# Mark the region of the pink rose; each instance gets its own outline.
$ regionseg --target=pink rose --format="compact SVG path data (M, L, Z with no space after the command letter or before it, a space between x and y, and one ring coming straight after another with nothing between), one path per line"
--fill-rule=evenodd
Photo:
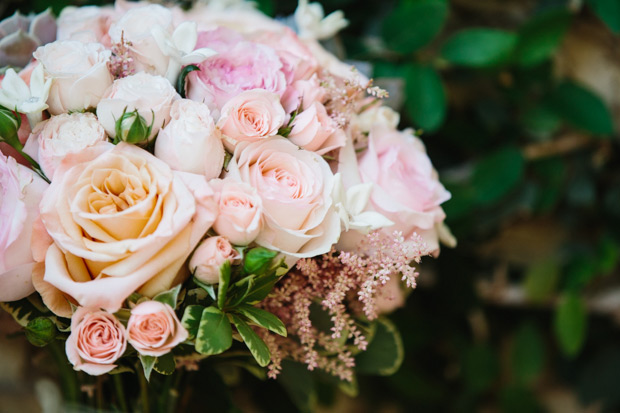
M90 375L101 375L107 373L116 368L114 362L120 358L126 349L126 332L124 326L110 313L89 308L81 307L73 315L71 321L71 332L66 342L66 353L69 361L77 371L83 371Z
M346 140L346 136L342 130L337 128L333 121L328 115L324 106L317 102L315 102L297 116L292 123L292 129L288 137L290 141L307 150L316 152L321 155L326 153L334 149L344 146Z
M291 113L298 109L302 111L305 110L315 102L323 103L326 95L326 90L320 84L318 77L314 76L307 80L297 80L288 87L282 98L282 104L287 113Z
M46 78L53 79L47 102L50 114L55 115L72 111L80 111L97 106L107 88L113 83L113 78L107 67L112 53L99 43L86 43L66 40L68 41L57 41L38 48L33 55L43 67Z
M171 169L203 175L208 179L217 178L221 173L225 156L225 151L219 132L216 128L207 105L186 99L180 99L173 103L171 109L171 120L159 133L155 145L155 155L169 165Z
M146 301L139 304L131 310L131 315L128 321L127 328L127 337L129 342L140 354L150 356L157 357L162 356L168 353L176 346L188 338L188 332L183 328L174 311L169 305L156 301Z
M220 267L226 262L232 262L240 257L227 239L221 236L209 237L201 243L192 256L189 263L189 268L196 278L205 283L210 284L217 284L219 281Z
M450 199L450 194L441 184L421 141L410 133L402 132L381 125L377 125L370 130L368 150L359 157L359 169L362 182L372 182L374 186L371 198L372 207L396 224L388 230L399 230L407 237L415 231L424 238L431 250L438 249L438 237L436 226L444 221L445 215L440 204Z
M201 71L193 71L188 76L187 95L190 99L207 103L212 110L222 108L227 101L244 91L255 89L263 89L281 96L286 88L286 80L282 70L282 64L274 50L266 46L246 41L232 40L239 34L226 29L221 28L211 32L199 32L196 48L207 47L216 50L218 54L204 61L198 65ZM226 42L227 37L218 33L230 34L231 40Z
M116 120L120 118L125 109L129 112L137 109L139 114L143 117L149 126L153 121L153 126L150 139L156 136L162 126L170 120L170 112L173 101L180 98L168 80L162 77L141 72L137 74L116 80L106 92L97 108L97 116L110 137L114 138L116 134L115 130Z
M38 123L23 150L38 162L48 178L52 178L56 169L69 153L76 153L87 147L95 145L99 142L107 140L107 134L93 113L84 113L62 114Z
M243 92L230 100L223 106L221 116L218 122L218 126L224 135L229 138L225 141L232 151L238 141L253 142L277 134L279 129L284 123L286 114L280 103L280 97L274 93L258 89Z
M32 269L35 263L30 247L34 222L39 216L38 206L44 192L49 185L29 169L17 163L14 158L5 156L0 153L0 302L18 300L27 296L34 291L31 279Z
M181 282L188 276L183 264L190 253L213 223L217 209L212 197L213 193L204 177L175 171L146 151L133 145L122 143L115 145L103 142L74 155L56 171L53 182L41 201L40 207L43 223L53 242L45 254L45 271L44 280L82 306L104 309L111 312L118 310L125 299L135 291L147 296L152 296ZM41 295L53 312L53 304L46 302L46 294Z
M58 29L57 40L77 40L81 41L86 40L90 42L99 42L103 44L108 48L111 44L108 32L114 13L113 8L92 6L85 6L83 7L67 7L62 10L57 21Z
M340 235L340 223L339 218L333 207L331 195L334 183L334 177L327 162L320 156L313 152L301 150L285 138L274 137L237 148L229 165L230 178L247 183L256 189L262 200L263 206L264 225L256 241L260 245L298 257L311 257L328 252Z
M211 180L210 184L216 193L215 198L218 202L219 212L213 227L216 232L226 238L235 245L248 245L256 238L262 227L262 203L261 198L257 195L256 190L246 183L238 182L228 179L222 180Z

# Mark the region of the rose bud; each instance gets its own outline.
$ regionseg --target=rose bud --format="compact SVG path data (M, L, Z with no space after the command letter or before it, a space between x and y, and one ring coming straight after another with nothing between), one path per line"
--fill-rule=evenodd
M174 311L170 305L155 301L146 301L139 304L131 310L131 315L128 321L127 328L128 341L140 354L150 356L157 357L162 356L168 353L176 346L187 339L189 333L183 328Z
M288 137L290 141L302 148L316 153L322 155L334 149L344 146L347 137L337 128L334 122L328 115L324 106L320 102L315 102L297 116L292 122L292 128Z
M236 245L247 245L255 239L260 231L262 226L262 202L256 191L252 186L242 182L238 182L228 179L222 180L213 180L209 183L216 192L216 199L218 203L219 212L213 227L217 233L223 236Z
M115 142L123 141L134 144L147 141L151 133L154 120L154 116L149 126L145 119L135 110L128 113L125 107L125 110L120 118L116 121L115 128Z
M198 280L208 284L217 284L219 281L220 267L226 262L232 262L240 257L227 239L221 236L217 236L208 238L201 243L194 253L189 263L189 269Z

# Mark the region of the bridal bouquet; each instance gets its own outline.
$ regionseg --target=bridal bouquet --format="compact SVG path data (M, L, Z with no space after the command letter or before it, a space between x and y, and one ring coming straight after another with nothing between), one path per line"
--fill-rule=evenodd
M343 381L353 382L357 364L382 375L394 372L403 356L398 334L383 315L402 304L406 287L415 287L417 272L413 265L424 255L437 254L440 240L449 245L455 242L443 223L445 216L440 205L451 196L440 183L423 145L412 130L398 131L399 115L380 102L387 94L362 74L324 50L319 40L332 36L347 23L339 12L325 17L319 4L301 1L289 26L269 18L242 2L198 3L192 9L119 1L112 7L67 7L56 20L47 12L34 16L15 15L1 23L0 65L6 66L0 88L0 299L35 346L61 342L72 369L91 375L132 371L149 380L156 374L171 374L177 369L198 369L203 358L230 356L252 359L274 379L287 360L325 371ZM382 360L367 352L376 342Z

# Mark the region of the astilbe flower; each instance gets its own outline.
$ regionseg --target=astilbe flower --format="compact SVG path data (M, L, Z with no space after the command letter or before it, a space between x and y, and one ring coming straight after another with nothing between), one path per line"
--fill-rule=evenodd
M387 283L390 277L400 274L402 280L409 288L415 288L417 273L411 262L419 263L422 256L430 254L430 250L416 233L406 240L400 232L394 232L391 237L377 231L368 234L359 245L359 253L332 250L322 256L298 261L297 265L279 284L261 306L279 317L287 327L289 337L285 338L262 332L264 339L272 354L268 375L274 379L281 370L281 362L285 357L306 364L309 370L321 369L343 380L351 381L353 377L354 360L353 351L365 351L368 344L363 326L357 319L364 316L369 321L378 317L377 302L379 288ZM322 331L311 321L311 306L313 302L329 314L332 325L329 332Z
M109 64L110 71L115 79L123 78L135 74L134 61L130 54L130 50L132 43L124 40L124 33L121 33L121 42L113 44L111 49L112 55Z

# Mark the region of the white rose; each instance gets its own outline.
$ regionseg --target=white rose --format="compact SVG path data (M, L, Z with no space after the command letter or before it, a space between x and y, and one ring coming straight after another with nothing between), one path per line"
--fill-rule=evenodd
M363 132L369 132L374 125L381 125L391 129L396 129L400 120L400 115L390 108L385 106L376 105L369 108L358 115L352 118L352 126Z

